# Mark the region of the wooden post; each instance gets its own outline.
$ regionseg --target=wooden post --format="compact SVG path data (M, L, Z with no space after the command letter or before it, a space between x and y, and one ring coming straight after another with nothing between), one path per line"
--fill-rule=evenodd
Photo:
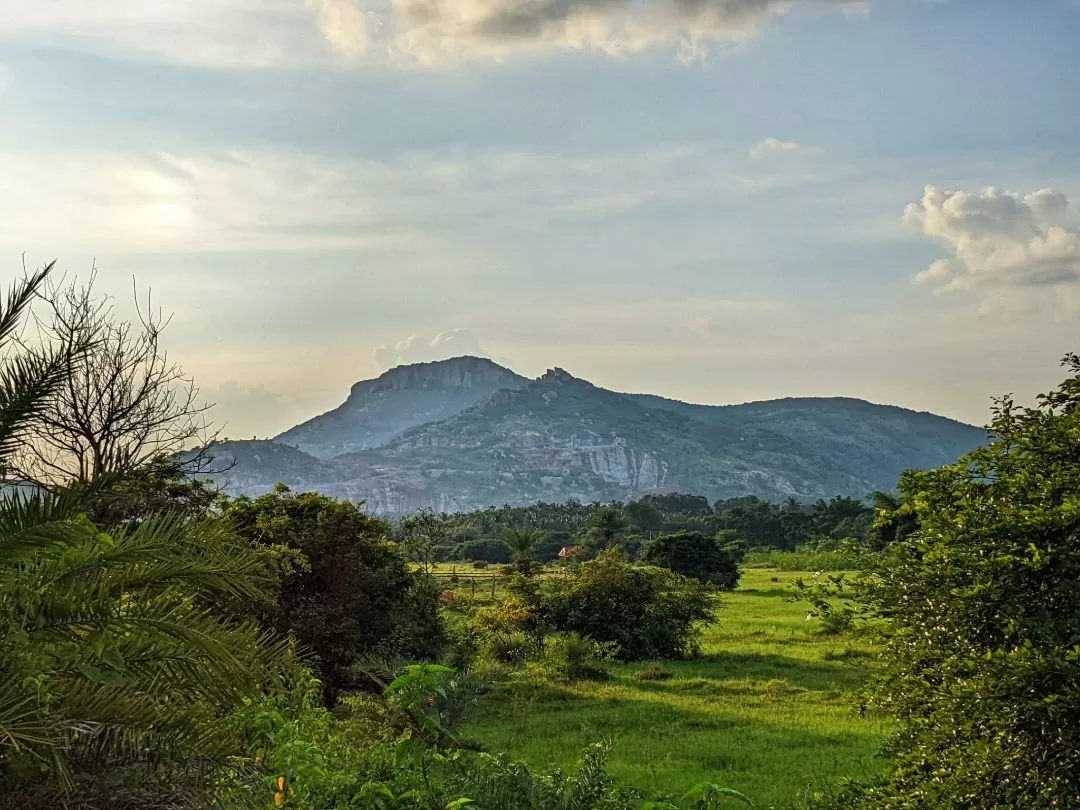
M472 600L475 601L476 593L476 577L470 577L471 587L471 592Z
M491 580L491 595L494 599L496 592L496 583L497 577L493 573Z

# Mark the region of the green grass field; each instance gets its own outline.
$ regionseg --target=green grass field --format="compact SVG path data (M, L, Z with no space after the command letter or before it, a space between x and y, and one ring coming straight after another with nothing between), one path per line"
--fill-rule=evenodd
M818 789L844 775L859 776L881 770L876 754L888 728L881 719L858 717L849 698L867 676L872 652L862 640L817 635L816 621L806 622L806 606L789 602L789 582L800 574L763 569L746 570L738 591L725 596L720 623L705 630L702 657L686 661L614 666L610 679L559 685L521 673L481 704L465 732L491 750L506 751L537 766L572 766L585 746L602 739L612 743L609 770L615 779L650 792L679 793L704 780L741 790L762 807L782 807L807 790ZM643 680L636 674L656 665L672 675L667 680Z

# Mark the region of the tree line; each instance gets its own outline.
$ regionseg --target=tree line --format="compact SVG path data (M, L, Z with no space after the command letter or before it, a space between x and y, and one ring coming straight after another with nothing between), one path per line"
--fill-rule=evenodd
M160 349L161 318L121 322L84 287L62 284L47 267L13 283L0 303L0 467L8 484L0 503L0 804L21 808L306 808L310 810L580 808L715 809L734 794L703 784L683 797L648 798L613 783L604 772L602 747L588 750L575 773L538 773L503 757L480 755L459 730L469 706L490 684L479 669L488 658L526 656L567 678L587 677L613 655L631 659L694 654L694 629L717 609L709 572L679 570L729 545L783 548L855 538L861 566L857 574L803 587L816 612L872 635L881 660L864 697L866 708L886 712L897 724L882 772L844 781L807 801L820 810L911 810L1080 807L1080 364L1076 354L1065 357L1066 379L1029 408L998 399L987 445L938 470L905 472L894 497L775 505L748 498L714 504L692 495L653 495L632 504L550 504L449 516L420 513L390 526L353 504L281 488L260 498L224 499L199 480L201 454L180 452L207 436L196 388ZM503 600L464 614L424 571L442 548L497 536L510 548L517 573ZM581 541L593 555L546 582L532 568L542 539ZM641 563L626 561L636 541Z

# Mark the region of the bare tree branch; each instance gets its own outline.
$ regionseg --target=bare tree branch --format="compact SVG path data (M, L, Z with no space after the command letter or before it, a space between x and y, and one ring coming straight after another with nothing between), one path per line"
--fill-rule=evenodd
M146 467L181 470L193 475L212 472L206 450L217 436L206 416L212 405L202 402L198 387L161 345L161 335L171 320L153 309L149 291L144 305L135 294L137 321L116 319L109 297L95 295L96 266L84 285L75 278L48 279L38 291L32 329L18 339L23 350L37 357L57 346L91 346L83 362L71 365L66 383L35 423L14 468L24 479L46 487L89 481L106 474L121 476Z

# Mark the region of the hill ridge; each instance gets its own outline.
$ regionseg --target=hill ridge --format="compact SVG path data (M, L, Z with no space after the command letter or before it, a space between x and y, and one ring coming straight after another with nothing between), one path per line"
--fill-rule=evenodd
M848 397L793 397L732 405L697 405L650 394L628 394L603 388L556 367L531 380L485 358L467 357L398 367L353 385L344 404L261 443L225 442L216 448L233 467L220 478L227 493L261 494L280 482L376 505L381 512L403 512L427 506L452 511L547 500L626 500L654 491L678 490L705 494L712 499L751 494L777 501L788 497L809 500L836 495L863 496L873 489L892 489L902 469L948 464L986 439L982 429L930 413Z

